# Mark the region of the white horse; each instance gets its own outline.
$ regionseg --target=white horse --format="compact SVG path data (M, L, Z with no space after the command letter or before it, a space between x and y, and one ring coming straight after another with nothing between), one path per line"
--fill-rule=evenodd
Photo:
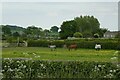
M50 51L55 51L56 47L56 45L51 45L48 47L52 50Z
M96 44L95 47L96 50L100 50L101 49L101 45L100 44Z

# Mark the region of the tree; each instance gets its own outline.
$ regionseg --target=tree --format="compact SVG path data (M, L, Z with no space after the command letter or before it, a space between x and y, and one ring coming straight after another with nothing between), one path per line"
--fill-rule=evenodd
M99 37L103 37L104 34L107 30L108 32L108 29L102 28L100 28L97 33L99 34Z
M32 37L39 37L44 35L42 28L40 28L33 26L28 26L26 30L25 29L24 33Z
M76 22L73 20L69 21L67 21L63 22L60 28L61 29L60 34L61 39L66 39L68 37L72 37L74 33L78 31L78 27L76 26Z
M2 27L2 32L6 35L11 35L11 28L10 30L9 25L1 25Z
M87 31L86 31L82 33L84 38L91 38L93 36L91 32Z
M58 32L59 28L56 26L52 26L54 27L51 27L50 31L53 32Z
M79 32L75 32L73 36L77 38L80 38L84 36Z
M79 17L74 18L74 20L75 20L77 24L75 24L79 27L79 31L82 33L87 32L87 31L93 34L97 32L98 31L100 27L99 28L100 24L99 21L95 18L93 17L95 16L82 16L84 17L81 16Z
M14 32L13 35L13 37L20 37L20 34L18 32Z

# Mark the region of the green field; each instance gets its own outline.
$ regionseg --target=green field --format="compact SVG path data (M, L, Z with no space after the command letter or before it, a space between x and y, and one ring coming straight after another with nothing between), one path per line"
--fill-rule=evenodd
M2 51L2 57L5 58L26 58L24 59L29 58L31 58L35 60L39 60L37 59L42 60L72 60L87 61L92 61L107 62L115 62L117 61L117 57L118 55L117 51L113 50L103 50L97 51L93 49L80 49L68 51L68 49L61 48L57 48L56 51L52 51L48 48L36 47L15 47L13 48L3 48Z

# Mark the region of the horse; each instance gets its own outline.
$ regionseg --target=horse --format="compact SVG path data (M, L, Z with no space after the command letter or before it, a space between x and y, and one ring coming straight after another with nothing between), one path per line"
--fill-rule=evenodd
M100 44L96 44L95 47L96 50L100 50L101 49L101 45Z
M50 51L55 51L56 47L56 45L49 45L49 48L52 50Z
M76 44L72 44L68 46L68 50L71 51L69 50L75 49L76 50L77 49L77 45Z

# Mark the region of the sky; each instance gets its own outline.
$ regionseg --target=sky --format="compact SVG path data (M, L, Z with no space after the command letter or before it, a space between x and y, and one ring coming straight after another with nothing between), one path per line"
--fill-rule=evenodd
M48 0L41 0L41 2L36 0L33 2L30 0L21 0L21 2L17 2L17 0L12 0L12 2L10 2L7 0L2 1L2 24L17 25L25 28L31 25L35 25L37 27L41 27L44 29L50 29L50 27L55 26L61 27L60 26L63 22L64 21L72 20L76 17L78 17L82 15L84 16L87 15L93 16L98 19L100 23L100 27L102 28L106 28L109 30L114 31L118 30L118 4L117 0L114 0L117 2L113 2L112 0L109 0L112 2L93 2L96 0L93 0L90 2L87 0L83 2L78 2L78 0L66 0L66 2L63 2L63 0L59 0L59 2L53 0L49 0L49 3Z

